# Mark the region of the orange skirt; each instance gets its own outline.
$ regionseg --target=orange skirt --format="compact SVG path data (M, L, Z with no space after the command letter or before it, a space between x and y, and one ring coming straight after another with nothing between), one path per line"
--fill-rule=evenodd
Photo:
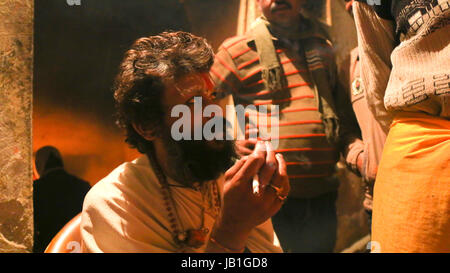
M402 113L397 115L392 124L388 135L379 167L374 190L372 234L373 246L377 246L376 250L382 252L450 252L450 120L419 113Z

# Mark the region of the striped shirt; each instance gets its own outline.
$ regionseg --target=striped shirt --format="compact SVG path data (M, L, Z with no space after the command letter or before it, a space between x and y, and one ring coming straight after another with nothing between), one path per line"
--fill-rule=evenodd
M314 197L337 189L339 183L333 177L336 171L336 164L339 159L339 151L327 141L323 124L318 107L318 98L315 94L311 80L310 70L334 64L327 63L326 59L332 55L331 47L325 41L318 43L319 47L317 52L304 52L299 43L292 44L273 38L277 54L280 61L287 84L284 90L273 92L267 91L261 77L261 67L252 35L247 33L246 36L238 36L227 39L220 47L210 74L218 86L218 91L224 94L232 94L235 105L247 105L264 106L278 105L280 113L279 126L279 145L276 151L282 153L287 163L289 177L291 184L291 197L306 198ZM269 125L256 123L249 119L252 115L261 118L271 115L252 111L247 114L246 129L257 127L260 129ZM305 56L309 57L309 71ZM322 58L324 54L329 55Z

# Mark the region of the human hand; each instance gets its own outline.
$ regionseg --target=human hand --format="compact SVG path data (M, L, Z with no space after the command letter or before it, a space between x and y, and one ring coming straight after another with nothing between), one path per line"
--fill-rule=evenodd
M237 140L235 143L235 148L237 155L241 158L247 156L248 156L254 152L255 146L257 142L257 139L248 139L244 140Z
M232 249L239 249L245 246L248 235L253 228L263 223L275 214L281 207L285 198L288 194L290 189L286 168L286 164L281 154L276 154L268 142L258 142L253 153L250 155L241 159L225 173L225 183L223 193L223 206L211 236ZM252 182L253 178L257 173L259 177L260 193L255 195L252 189Z
M241 157L248 156L253 153L255 149L255 145L256 145L258 141L255 137L258 133L259 132L258 128L253 127L251 128L246 128L245 135L245 139L243 140L238 140L235 142L235 146L236 152L240 158Z

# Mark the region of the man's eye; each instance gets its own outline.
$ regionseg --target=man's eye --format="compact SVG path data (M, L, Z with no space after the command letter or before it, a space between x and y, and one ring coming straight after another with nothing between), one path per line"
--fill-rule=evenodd
M210 99L216 99L218 94L218 92L214 91L210 93L209 96Z

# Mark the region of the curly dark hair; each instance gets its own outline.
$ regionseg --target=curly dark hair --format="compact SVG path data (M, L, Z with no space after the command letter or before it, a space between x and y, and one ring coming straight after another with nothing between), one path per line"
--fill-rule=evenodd
M136 148L142 153L146 152L151 142L147 141L134 130L133 123L144 128L155 128L157 132L161 129L165 112L161 104L162 93L165 89L164 81L170 81L191 73L202 73L209 72L214 60L214 54L212 49L205 39L186 32L179 31L175 32L164 32L156 36L144 37L135 41L131 47L125 54L115 81L114 90L114 97L116 105L116 124L126 131L126 141L131 147Z

